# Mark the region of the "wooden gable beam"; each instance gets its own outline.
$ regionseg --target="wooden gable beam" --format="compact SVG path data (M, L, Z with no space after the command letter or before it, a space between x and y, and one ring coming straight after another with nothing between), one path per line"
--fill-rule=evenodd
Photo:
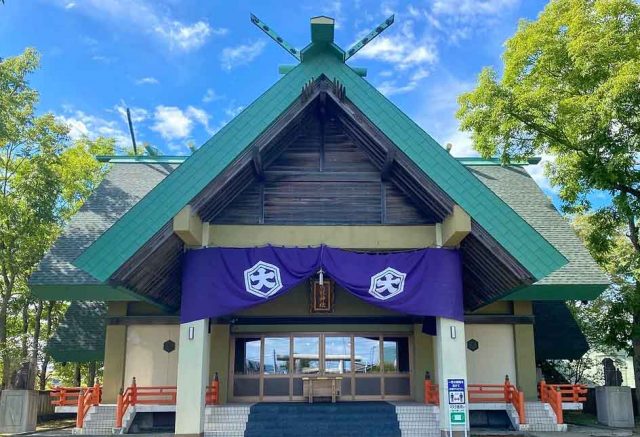
M381 171L381 177L382 181L389 181L392 169L396 154L396 147L390 147L387 152Z
M173 219L173 232L180 237L185 244L191 246L202 246L203 230L203 223L197 214L193 211L191 206L187 204Z
M258 147L254 146L252 149L252 158L253 166L256 176L259 181L263 181L265 178L263 161Z
M436 225L437 229L437 245L443 247L458 247L462 241L471 231L471 218L460 206L454 205L452 213L445 218L443 222Z

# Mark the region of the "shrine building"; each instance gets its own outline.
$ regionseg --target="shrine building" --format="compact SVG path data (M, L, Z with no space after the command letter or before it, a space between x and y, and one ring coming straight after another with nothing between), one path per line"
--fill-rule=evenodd
M562 410L581 407L581 387L556 387L543 382L535 363L550 358L578 358L588 349L564 301L595 299L610 283L564 218L560 215L524 168L538 159L502 165L498 159L456 158L366 80L366 68L351 66L350 57L394 22L391 17L346 51L334 44L334 19L322 17L311 18L311 42L302 50L295 49L255 16L251 21L291 55L296 65L280 67L281 78L190 156L99 156L110 167L105 179L70 222L30 278L30 287L39 299L72 301L65 320L48 348L55 360L72 362L105 360L101 385L80 390L61 388L57 406L78 413L77 433L131 432L160 417L175 417L175 434L235 436L332 435L410 436L461 433L497 409L515 430L563 429ZM303 425L294 422L310 411L315 412ZM303 435L283 430L302 425Z

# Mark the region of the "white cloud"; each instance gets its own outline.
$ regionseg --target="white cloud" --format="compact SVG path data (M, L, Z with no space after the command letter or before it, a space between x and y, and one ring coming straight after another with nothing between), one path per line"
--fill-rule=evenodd
M131 118L133 123L139 123L144 121L148 119L148 112L146 109L138 107L129 107ZM120 116L124 123L128 123L126 110L128 106L123 100L119 105L115 105L114 109Z
M213 101L222 99L224 97L222 96L217 94L214 89L210 88L208 88L205 93L205 94L202 99L203 103L208 103Z
M267 43L263 40L259 40L251 44L248 44L231 47L227 47L223 49L220 58L223 69L230 70L239 66L248 64L261 54Z
M188 106L186 113L187 113L189 117L198 122L204 127L207 132L211 134L213 132L209 126L209 121L210 117L203 109L197 108L193 106Z
M92 60L98 62L106 64L110 64L114 62L115 58L103 55L98 55L96 54L91 57Z
M211 28L211 33L216 36L224 36L228 34L229 33L229 29L225 28Z
M231 118L233 118L237 116L245 107L241 105L237 106L231 106L225 109L225 114Z
M423 66L433 64L438 60L437 48L434 43L427 38L417 38L413 30L414 22L408 19L402 27L401 31L387 35L382 34L368 44L356 55L368 59L376 60L393 64L397 70L404 70L410 67Z
M151 127L152 130L157 132L167 141L182 139L186 138L190 136L195 122L201 124L210 134L212 130L209 125L209 115L203 110L190 105L184 110L175 106L168 106L160 105L155 108L154 115L154 123Z
M376 86L382 93L388 96L409 92L415 90L422 80L429 75L429 70L438 60L438 51L434 41L425 31L418 37L414 30L416 21L410 17L419 13L415 8L410 10L398 31L388 30L389 34L382 34L370 42L356 55L365 58L390 64L394 71L384 70L381 75L385 79ZM367 32L363 31L360 38Z
M500 24L501 18L515 9L522 0L460 0L455 2L447 0L435 0L431 7L430 11L424 11L424 15L430 23L437 23L436 27L450 43L458 43L462 40L469 39L478 31L492 28Z
M432 10L435 14L439 14L460 17L474 17L498 15L509 9L513 8L519 4L520 0L458 0L454 2L449 0L435 0L432 6Z
M193 122L180 108L173 106L166 106L160 105L155 108L154 118L155 122L151 129L159 133L164 139L169 140L179 139L188 137L192 131Z
M144 77L137 80L134 82L138 85L148 85L146 84L152 85L159 84L159 80L154 77L148 76L150 77Z
M63 7L66 9L71 9L75 7L76 5L76 3L74 2L69 2Z
M118 147L128 147L130 142L129 135L123 130L118 122L113 120L108 120L98 116L91 115L79 110L75 110L70 107L66 107L63 115L56 115L57 119L68 126L70 130L69 133L70 138L74 140L85 137L94 138L101 136L114 138Z
M189 51L201 47L206 41L212 30L208 23L201 21L188 25L175 20L159 23L154 29L156 33L164 38L172 49L177 48L184 51Z
M380 83L375 87L382 93L387 96L391 96L397 94L403 94L412 91L417 87L418 83L414 81L411 81L403 85L399 85L397 81L384 81Z
M345 23L346 19L343 10L343 6L341 0L334 0L322 2L323 6L321 10L321 14L328 16L335 19L335 29L341 29Z
M188 52L202 47L211 36L223 36L229 31L224 28L213 28L206 20L199 20L189 23L175 19L167 8L160 7L157 2L149 0L138 0L134 1L122 0L85 0L74 4L73 10L82 13L100 21L107 21L114 26L129 30L142 32L168 45L170 49L177 51ZM51 0L56 4L65 8L70 4L67 0Z

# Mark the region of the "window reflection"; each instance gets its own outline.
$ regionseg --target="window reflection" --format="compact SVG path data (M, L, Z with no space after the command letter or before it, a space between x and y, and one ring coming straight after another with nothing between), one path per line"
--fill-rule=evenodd
M355 337L354 340L354 369L356 373L373 373L380 372L380 344L379 337Z
M341 374L351 372L351 337L325 337L325 373L332 374Z
M261 342L259 338L238 338L235 343L235 360L234 369L236 374L259 374L260 368Z
M383 337L383 345L384 367L385 372L409 372L409 346L407 337Z
M293 368L295 373L300 374L318 374L320 370L319 349L319 337L294 337L293 342Z
M290 355L289 351L290 347L290 342L289 338L277 338L265 337L264 341L263 372L266 374L289 374L289 361Z

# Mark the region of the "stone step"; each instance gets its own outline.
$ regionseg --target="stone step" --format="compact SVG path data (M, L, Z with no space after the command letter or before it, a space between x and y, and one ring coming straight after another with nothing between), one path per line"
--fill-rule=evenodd
M205 437L244 437L244 431L239 432L223 431L205 431L204 434Z

